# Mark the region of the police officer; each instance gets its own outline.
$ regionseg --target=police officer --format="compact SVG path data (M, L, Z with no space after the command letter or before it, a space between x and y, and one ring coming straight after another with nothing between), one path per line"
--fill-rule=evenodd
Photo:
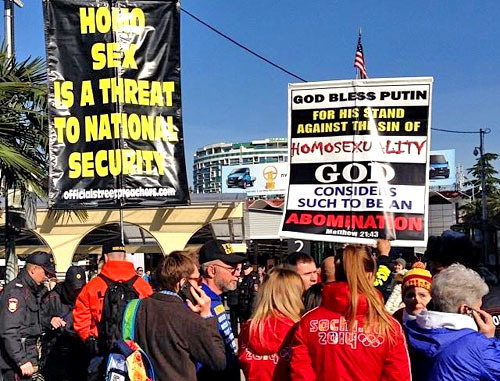
M7 284L0 297L0 367L4 381L19 380L30 380L32 375L38 371L39 359L38 342L42 334L40 307L40 300L42 293L46 290L43 284L50 277L55 277L55 267L52 255L45 252L37 251L29 256L26 260L26 265L15 279Z
M253 311L253 307L256 296L260 282L258 273L254 270L252 266L249 262L245 262L242 266L242 270L243 274L242 281L239 287L239 294L238 299L239 307L238 309L240 321L242 323L246 321L250 318Z
M238 334L238 306L239 308L238 302L239 290L238 289L230 291L225 293L227 304L229 308L229 314L232 330L235 336L239 335ZM240 277L237 283L240 283Z

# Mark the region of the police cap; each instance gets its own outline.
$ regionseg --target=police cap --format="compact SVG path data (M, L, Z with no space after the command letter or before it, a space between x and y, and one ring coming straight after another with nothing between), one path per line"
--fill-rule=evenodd
M55 264L52 255L46 252L37 251L27 256L26 263L34 264L42 267L49 276L56 276Z

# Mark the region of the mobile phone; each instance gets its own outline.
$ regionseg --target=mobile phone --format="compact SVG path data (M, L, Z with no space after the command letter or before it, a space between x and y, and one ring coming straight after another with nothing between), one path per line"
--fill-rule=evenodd
M465 306L466 314L469 316L473 317L473 309L468 306Z
M198 303L192 294L191 289L192 286L190 282L188 281L186 281L181 288L178 293L181 298L186 302L186 300L190 300L194 306L195 305Z

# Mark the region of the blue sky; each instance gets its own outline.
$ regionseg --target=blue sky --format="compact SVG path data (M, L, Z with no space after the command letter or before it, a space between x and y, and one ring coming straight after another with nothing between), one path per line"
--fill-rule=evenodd
M388 0L382 1L313 0L308 2L292 0L260 0L246 1L222 0L206 1L184 0L182 7L233 38L306 80L313 81L354 78L353 61L359 27L363 28L363 42L369 77L434 76L434 85L432 119L433 127L463 131L491 128L492 133L486 136L486 151L499 153L500 133L496 116L500 100L500 26L498 19L500 4L498 0L471 1L467 0L443 1L421 0L417 2ZM221 38L185 14L181 15L181 35L182 90L185 143L188 171L191 177L192 156L197 147L221 141L246 141L268 137L281 137L287 135L287 84L297 81ZM18 57L45 56L42 8L42 1L26 1L23 9L16 8L16 48ZM473 149L479 144L479 135L442 133L435 131L432 135L432 150L456 148L457 163L468 167L474 163Z

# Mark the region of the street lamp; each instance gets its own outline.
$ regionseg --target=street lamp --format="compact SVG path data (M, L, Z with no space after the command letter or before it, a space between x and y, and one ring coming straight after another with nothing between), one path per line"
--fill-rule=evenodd
M21 0L4 0L4 30L5 42L7 57L10 58L14 57L15 48L14 45L14 4L21 8L25 5Z
M480 137L480 143L479 147L475 147L473 152L474 156L480 155L479 159L480 163L481 188L482 210L481 223L483 235L483 243L482 247L483 251L483 256L485 265L487 264L488 256L487 244L488 240L487 223L488 219L487 204L486 181L486 173L484 153L484 135L490 133L492 129L487 128L487 129L479 129Z

